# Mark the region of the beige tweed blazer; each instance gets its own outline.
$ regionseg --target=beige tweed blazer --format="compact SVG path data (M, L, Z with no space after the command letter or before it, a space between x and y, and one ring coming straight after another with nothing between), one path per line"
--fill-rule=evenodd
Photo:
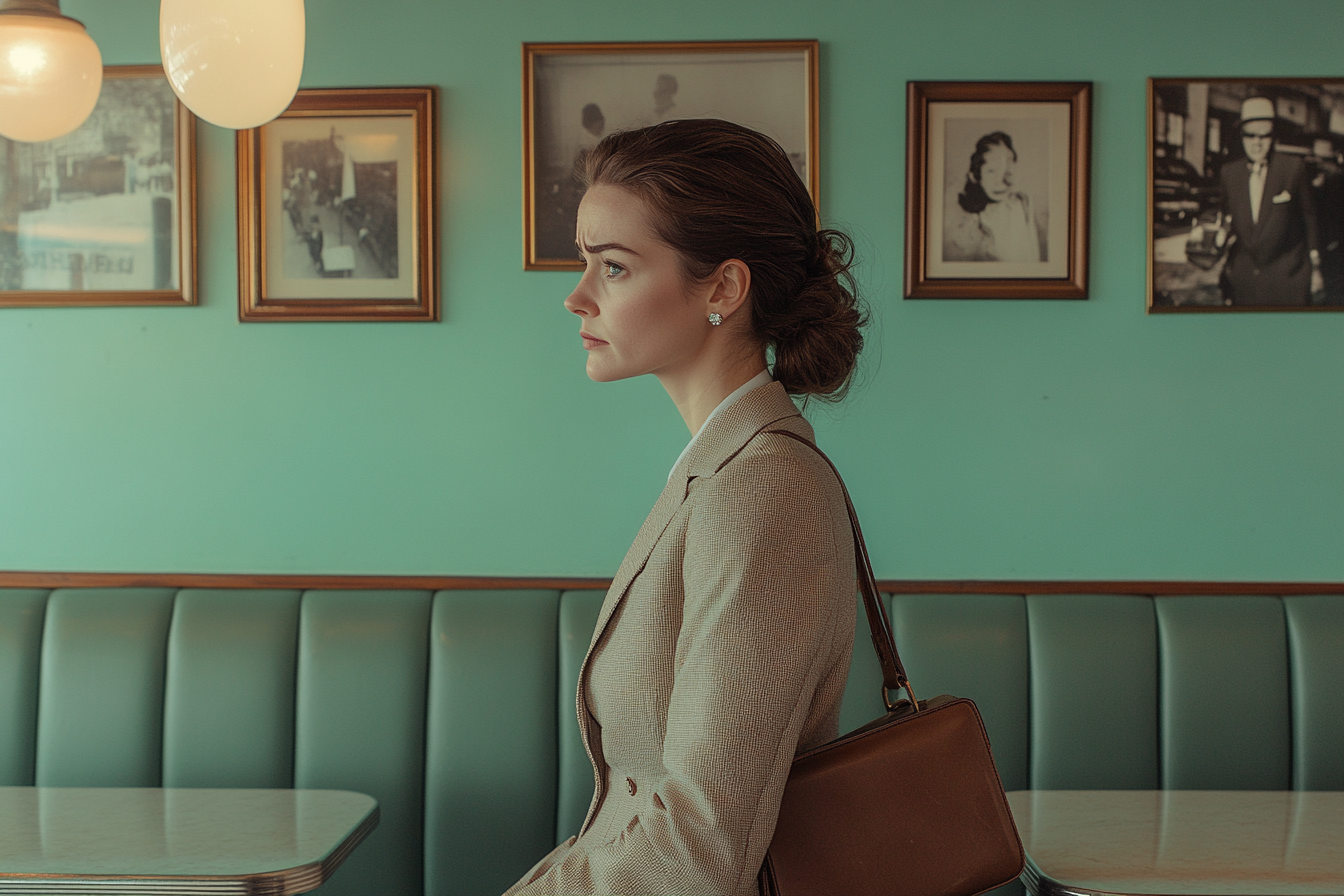
M826 462L808 446L769 430L788 430L812 440L813 432L779 383L755 388L712 419L676 468L612 581L581 671L576 702L583 739L595 772L595 795L580 833L539 862L508 894L589 894L705 896L756 894L756 876L774 830L785 781L795 754L835 738L853 641L856 578L852 533L841 488Z

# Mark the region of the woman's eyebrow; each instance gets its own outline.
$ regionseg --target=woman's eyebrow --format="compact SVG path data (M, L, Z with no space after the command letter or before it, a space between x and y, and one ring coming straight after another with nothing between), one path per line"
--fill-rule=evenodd
M576 247L589 254L593 254L611 250L619 250L637 256L641 254L623 245L614 242L588 246L579 246L576 242Z

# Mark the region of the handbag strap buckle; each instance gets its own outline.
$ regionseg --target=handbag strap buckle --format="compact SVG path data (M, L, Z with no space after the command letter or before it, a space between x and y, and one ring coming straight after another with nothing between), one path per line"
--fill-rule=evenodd
M902 678L900 682L900 687L905 691L909 698L909 701L915 712L921 711L921 707L914 693L911 685L908 679ZM891 690L884 684L882 690L883 700L888 712L895 710L896 702L890 696Z

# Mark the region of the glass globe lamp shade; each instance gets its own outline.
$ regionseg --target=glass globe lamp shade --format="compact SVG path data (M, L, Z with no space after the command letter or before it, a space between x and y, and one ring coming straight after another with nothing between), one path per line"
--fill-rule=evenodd
M305 17L303 0L160 0L160 45L163 64L170 84L180 100L200 118L225 128L244 129L259 126L279 116L288 106L296 93L303 67L305 40Z
M83 124L96 105L101 89L103 69L101 53L80 22L59 15L4 13L0 15L0 136L22 142L43 142L68 134Z

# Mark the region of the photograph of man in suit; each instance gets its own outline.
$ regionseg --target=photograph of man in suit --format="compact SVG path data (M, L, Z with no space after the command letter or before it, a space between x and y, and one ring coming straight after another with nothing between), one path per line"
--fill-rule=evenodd
M1269 97L1250 97L1242 103L1239 125L1245 158L1233 158L1223 165L1220 174L1226 209L1230 216L1227 260L1219 282L1225 302L1233 306L1305 306L1311 304L1312 295L1323 291L1316 214L1303 160L1275 150L1275 104Z

